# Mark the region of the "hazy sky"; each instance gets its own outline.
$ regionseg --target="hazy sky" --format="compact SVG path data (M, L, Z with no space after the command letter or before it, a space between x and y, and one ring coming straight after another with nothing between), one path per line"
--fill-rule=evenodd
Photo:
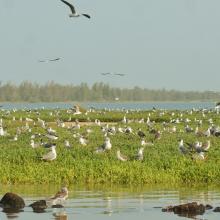
M162 88L184 90L209 90L220 91L220 0L214 0L93 0L70 0L80 12L90 13L92 20L83 17L77 18L68 18L69 8L59 0L0 0L0 80L4 82L11 81L17 83L26 80L43 83L52 80L64 84L69 83L78 84L85 81L90 85L95 82L104 81L112 86L129 87L137 86L157 89ZM104 72L122 73L127 75L123 77L101 76ZM62 57L59 62L39 63L38 60L55 58Z

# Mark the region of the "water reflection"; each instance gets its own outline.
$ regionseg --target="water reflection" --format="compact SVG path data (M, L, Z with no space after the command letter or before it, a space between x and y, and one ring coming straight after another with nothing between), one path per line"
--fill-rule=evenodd
M101 186L96 187L90 186L71 186L69 192L69 197L64 205L64 208L47 208L41 212L31 209L34 207L28 207L28 205L33 203L33 202L47 198L54 194L58 187L56 186L43 187L33 186L28 187L13 187L13 191L21 195L25 200L26 206L21 214L19 210L7 211L9 210L0 210L0 219L5 220L1 217L1 213L5 212L7 219L12 218L27 220L31 219L35 220L39 219L44 220L52 219L57 220L66 220L76 218L79 220L96 219L96 220L108 218L120 219L123 218L132 219L138 217L138 220L143 220L147 217L157 216L156 220L163 218L164 220L181 219L184 217L190 219L200 219L198 218L217 220L220 216L216 214L211 210L204 213L166 213L161 211L161 208L171 205L173 206L194 201L204 204L212 204L214 207L219 206L220 196L220 188L214 187L188 187L152 186L141 186L137 187L123 186L109 186L105 187ZM0 191L1 196L8 191L6 186L1 186Z
M4 212L6 215L8 220L9 219L14 219L19 217L19 213L22 212L24 211L22 210L18 209L6 208L5 208L1 211Z
M56 210L52 212L54 213L52 214L55 220L68 220L68 217L66 211L64 210L54 209Z
M111 216L113 212L112 207L112 201L111 197L107 197L103 199L103 201L105 205L105 209L103 213L104 214L109 215L107 216Z

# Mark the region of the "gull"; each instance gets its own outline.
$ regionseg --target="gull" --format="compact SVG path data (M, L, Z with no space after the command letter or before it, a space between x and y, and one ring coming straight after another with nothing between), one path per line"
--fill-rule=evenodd
M55 61L58 61L62 58L57 57L59 58L52 59L48 60L53 62Z
M101 75L106 76L106 75L110 75L112 74L108 72L106 73L101 73Z
M2 126L0 126L0 136L5 136L5 132Z
M97 148L95 152L98 153L104 152L106 150L110 150L112 147L112 143L111 145L110 138L108 137L106 137L104 143L98 148Z
M116 73L113 75L121 76L125 76L125 74Z
M37 143L35 143L33 139L31 139L31 143L30 144L32 148L36 148L40 147L41 144Z
M58 61L62 58L57 57L59 58L50 59L46 60L38 60L38 62L42 63L47 62L45 63Z
M79 139L79 143L84 146L86 146L88 141L87 140L87 139L82 136L80 136Z
M141 140L141 146L152 146L155 145L151 142L148 142L147 140L147 143L143 137Z
M117 159L121 161L127 161L128 159L128 158L120 153L120 150L117 150L116 156L117 154Z
M52 203L52 205L62 204L68 197L68 191L67 187L62 187L60 191L57 192L54 196L50 198L50 200Z
M137 156L137 160L143 160L143 155L144 147L141 147L138 151Z
M186 148L184 146L183 139L181 139L179 143L179 151L183 154L187 154L188 152Z
M185 127L185 131L188 133L195 131L192 129L194 128L192 128L187 124Z
M70 16L68 17L80 17L81 15L85 17L90 19L92 17L88 14L84 14L86 13L80 14L79 15L76 11L74 6L68 2L64 0L61 0L63 3L70 7L72 13L68 15Z
M128 134L133 133L133 131L131 127L126 127L125 129L125 133Z
M55 160L57 156L56 150L55 147L56 149L56 144L53 144L51 148L50 147L51 151L46 154L42 156L42 160L49 161Z
M43 141L41 138L41 144L39 144L45 148L50 148L54 145L55 145L57 144L53 143L48 142L50 143L44 142Z
M47 129L48 134L52 135L56 135L56 130L55 130L50 127Z
M206 143L202 144L202 148L204 151L208 151L208 148L209 150L211 143L210 145L210 140L207 140Z
M125 124L127 123L127 120L125 115L122 120L122 123Z
M65 139L64 144L66 148L70 148L71 146L69 141L67 139L66 141Z
M45 136L50 139L53 140L57 140L58 138L58 136L56 135L46 134Z
M197 160L205 160L205 156L204 152L199 152L201 153L194 154L192 157L192 159Z
M137 134L140 138L142 138L146 137L145 133L140 129L142 128L139 128Z

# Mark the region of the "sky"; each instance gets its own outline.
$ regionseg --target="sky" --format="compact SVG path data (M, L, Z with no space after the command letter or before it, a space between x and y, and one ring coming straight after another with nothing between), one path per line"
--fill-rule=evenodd
M69 18L70 9L59 0L0 0L0 81L4 83L9 81L15 83L19 83L26 80L43 84L51 80L63 84L72 84L76 85L85 82L91 85L96 82L104 82L114 87L131 88L135 86L152 89L166 89L202 91L206 90L213 91L220 91L220 15L219 11L220 5L220 0L139 0L135 1L127 0L67 0L75 5L77 12L86 13L92 15L90 20L84 17L74 18ZM56 62L40 63L39 60L55 58L60 56L61 60ZM100 75L106 72L127 74L123 77L111 75L106 76Z

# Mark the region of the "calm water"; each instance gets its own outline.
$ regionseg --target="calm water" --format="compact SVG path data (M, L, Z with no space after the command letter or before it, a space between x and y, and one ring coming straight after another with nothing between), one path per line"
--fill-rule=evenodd
M175 109L180 110L196 108L196 109L205 108L214 108L215 104L214 102L180 102L182 103L176 102L149 102L143 103L145 102L137 103L125 103L121 102L103 103L87 102L89 103L80 103L80 105L86 108L95 107L93 108L99 109L103 109L105 108L117 110L115 109L135 109L148 110L153 108L154 107L160 109ZM48 108L52 109L59 108L63 109L67 109L73 106L74 103L1 103L0 105L2 105L4 109L21 109L25 108L30 109Z
M69 199L66 201L65 208L61 209L47 209L45 213L34 213L30 207L25 207L23 212L6 214L0 210L0 220L12 218L26 220L35 220L39 219L43 220L47 220L51 219L56 220L69 220L76 219L81 220L114 219L139 219L137 220L156 219L170 220L179 219L190 219L186 217L180 217L172 213L168 213L162 212L160 207L194 201L197 201L204 204L210 204L214 206L220 206L220 188L212 187L204 187L196 188L192 187L188 188L163 187L137 187L133 188L125 187L95 187L74 187L70 189ZM34 186L18 187L12 187L12 188L3 186L0 190L1 196L9 190L19 193L25 200L26 205L28 205L34 201L47 198L54 194L57 190L57 187ZM192 219L206 219L215 220L220 219L220 213L215 213L211 211L207 211L204 215L195 217Z

